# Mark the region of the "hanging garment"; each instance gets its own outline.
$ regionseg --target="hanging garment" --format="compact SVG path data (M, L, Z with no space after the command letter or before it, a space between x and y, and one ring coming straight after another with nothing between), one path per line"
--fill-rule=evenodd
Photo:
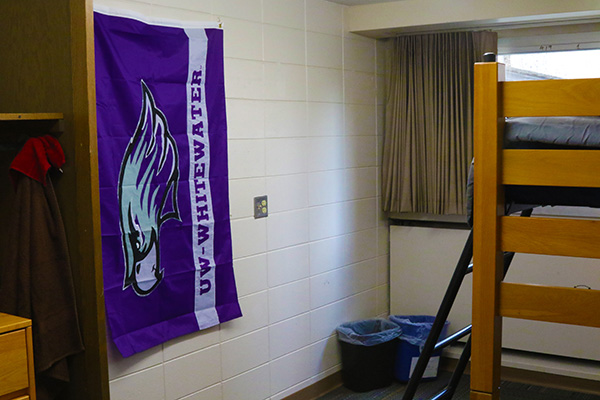
M15 198L8 249L5 262L0 269L0 311L32 319L32 324L37 396L39 400L55 399L65 389L69 379L67 357L83 351L83 346L77 316L73 283L65 232L54 189L47 173L51 166L59 168L64 164L64 154L57 140L50 136L29 139L11 165L11 176L15 192Z

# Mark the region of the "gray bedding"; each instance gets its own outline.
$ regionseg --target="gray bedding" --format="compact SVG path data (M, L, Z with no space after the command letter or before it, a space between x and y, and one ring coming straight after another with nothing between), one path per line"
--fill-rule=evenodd
M522 117L520 118L507 118L505 128L505 146L511 148L520 148L519 144L530 143L535 143L559 146L594 147L600 148L600 117Z
M595 148L600 149L600 117L523 117L506 119L505 130L505 148L519 149L528 148L548 148L552 149L567 148ZM600 189L592 188L567 188L532 186L505 186L505 194L507 205L507 213L515 212L527 208L543 205L554 205L577 206L600 207ZM472 162L467 187L468 202L467 206L468 222L472 225L473 177L473 164Z

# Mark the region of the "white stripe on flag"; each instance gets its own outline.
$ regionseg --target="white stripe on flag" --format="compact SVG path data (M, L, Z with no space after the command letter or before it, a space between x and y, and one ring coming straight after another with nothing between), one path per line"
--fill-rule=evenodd
M207 110L205 92L206 61L208 46L208 39L204 29L186 29L185 31L189 39L189 65L188 69L187 94L188 117L187 130L190 153L190 196L192 216L195 275L195 313L199 329L210 327L219 323L218 315L215 308L215 292L214 229L214 217L209 180L210 160Z

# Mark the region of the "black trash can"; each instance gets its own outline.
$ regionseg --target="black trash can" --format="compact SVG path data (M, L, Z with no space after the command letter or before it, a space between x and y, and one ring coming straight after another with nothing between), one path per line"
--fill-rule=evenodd
M341 347L342 369L342 381L344 386L351 390L358 392L364 392L391 385L394 379L394 368L396 349L401 331L399 326L385 319L373 319L350 322L340 325L337 329L338 339Z

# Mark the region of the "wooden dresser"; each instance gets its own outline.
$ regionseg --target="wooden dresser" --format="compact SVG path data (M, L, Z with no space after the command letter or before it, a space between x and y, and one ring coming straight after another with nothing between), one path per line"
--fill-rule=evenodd
M36 400L35 387L32 334L31 325L31 320L6 314L0 312L0 400Z

